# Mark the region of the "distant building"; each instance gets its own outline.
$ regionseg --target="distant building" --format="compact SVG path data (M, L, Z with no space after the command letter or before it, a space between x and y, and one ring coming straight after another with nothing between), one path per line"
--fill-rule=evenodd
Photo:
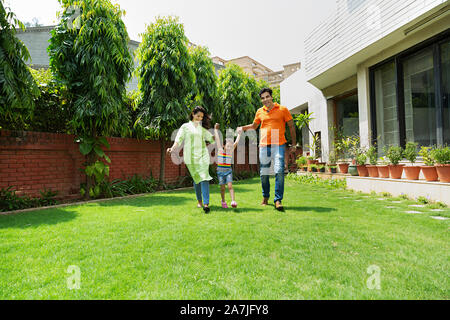
M247 56L229 60L226 60L216 56L212 58L213 62L219 65L226 66L231 64L235 64L240 66L246 73L254 77L259 80L260 79L267 81L272 87L279 87L281 82L286 79L295 72L299 70L301 66L300 62L287 65L284 66L284 70L275 72L269 68L265 66L259 62Z
M56 26L42 26L38 27L29 27L24 31L20 29L17 29L17 36L25 45L27 47L31 57L30 67L37 69L45 69L49 68L49 56L47 50L51 36L51 31ZM128 91L136 90L138 87L138 80L134 75L128 84ZM128 44L130 51L134 57L134 53L141 43L137 41L130 40ZM214 63L216 74L218 74L220 70L224 68L224 66ZM134 62L135 68L138 66L138 62L135 58ZM189 41L188 47L197 46L190 42Z

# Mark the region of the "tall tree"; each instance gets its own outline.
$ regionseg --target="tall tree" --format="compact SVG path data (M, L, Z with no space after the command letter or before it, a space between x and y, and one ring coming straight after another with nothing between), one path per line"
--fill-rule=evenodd
M0 0L0 121L16 122L21 123L25 119L31 116L34 105L33 99L39 95L39 90L29 70L26 65L26 61L31 60L30 55L26 47L16 36L16 31L15 26L19 26L23 30L25 30L24 25L17 19L15 15L9 8L4 6L4 1Z
M210 58L210 54L207 48L198 46L199 47L191 47L190 52L192 57L194 72L196 76L196 80L194 88L192 105L201 105L207 110L209 114L212 114L212 122L222 124L222 118L223 110L221 102L218 96L218 92L217 88L218 80L212 60Z
M188 101L192 94L195 81L195 74L193 68L192 58L188 50L188 40L185 34L183 26L177 17L158 17L155 22L149 25L142 37L142 41L137 51L137 56L140 64L137 70L139 81L139 89L141 93L140 113L139 120L143 127L150 128L153 138L160 139L161 149L160 182L164 181L165 171L165 153L166 146L165 142L180 125L185 122L189 113Z
M99 185L109 170L98 158L109 160L100 146L110 147L104 137L121 128L127 130L128 124L121 120L120 114L123 110L126 85L129 79L133 65L133 60L128 48L129 39L125 25L122 19L124 13L118 5L114 5L108 0L59 0L62 6L61 20L52 33L49 46L50 66L55 78L64 89L75 110L71 125L80 138L80 151L87 156L86 172L88 179L87 194L91 196L99 196ZM90 187L94 182L98 182L94 189Z
M219 96L223 104L223 118L224 124L228 127L236 128L245 124L250 123L254 120L255 112L254 102L252 99L252 94L248 85L249 77L238 65L231 64L221 71L219 78L218 88Z

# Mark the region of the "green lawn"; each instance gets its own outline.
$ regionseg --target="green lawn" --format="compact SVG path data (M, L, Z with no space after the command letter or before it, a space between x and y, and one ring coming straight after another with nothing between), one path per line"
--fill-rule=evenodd
M260 208L261 195L259 179L235 182L239 210L226 210L219 208L220 194L218 186L212 186L212 213L207 215L197 208L193 191L179 191L155 194L127 200L118 200L0 217L0 299L449 299L449 221L440 221L429 218L436 213L429 208L410 208L411 202L393 203L396 199L379 200L380 196L371 196L299 183L286 179L285 213L279 213L272 207ZM67 279L72 275L67 272L69 266L76 266L81 270L79 290L68 290ZM380 290L370 290L366 283L371 275L367 271L370 266L380 267ZM407 210L420 211L424 214L407 214ZM449 217L449 208L438 214Z

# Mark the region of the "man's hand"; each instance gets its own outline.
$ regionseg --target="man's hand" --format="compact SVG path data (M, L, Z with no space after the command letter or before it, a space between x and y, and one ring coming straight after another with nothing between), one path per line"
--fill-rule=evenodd
M219 130L220 126L219 122L218 124L217 122L214 127L215 130Z
M243 133L243 131L242 127L238 127L236 131L237 134L239 135Z
M297 147L298 146L294 145L290 147L290 152L294 154L296 154L297 148Z

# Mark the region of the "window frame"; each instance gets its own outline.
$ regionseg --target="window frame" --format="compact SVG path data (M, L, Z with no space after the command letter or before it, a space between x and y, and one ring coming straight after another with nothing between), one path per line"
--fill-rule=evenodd
M377 115L375 77L375 71L388 63L394 62L395 67L396 81L397 109L397 115L399 131L400 146L404 148L406 145L406 127L405 110L404 91L403 68L403 63L407 58L421 50L431 47L433 50L433 61L435 88L436 110L436 135L438 145L443 145L444 137L443 119L444 113L443 102L443 87L441 61L441 45L450 40L450 28L443 32L420 43L374 65L369 68L370 111L371 121L372 145L377 142Z

